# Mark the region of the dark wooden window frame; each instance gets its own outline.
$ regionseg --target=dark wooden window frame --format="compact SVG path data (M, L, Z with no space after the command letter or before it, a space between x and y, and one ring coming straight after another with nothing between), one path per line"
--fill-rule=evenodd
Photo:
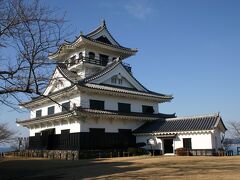
M118 103L118 111L120 112L127 113L131 112L131 104L127 103Z
M146 114L153 114L154 113L154 109L153 106L143 105L142 106L142 112Z
M43 116L42 115L42 109L38 110L36 110L36 118L39 117Z
M108 56L104 54L99 54L99 58L101 62L102 60L102 65L107 65L107 64L109 60L109 56Z
M96 100L90 99L89 102L90 109L103 110L105 109L105 102L101 100Z
M183 138L183 148L190 149L192 149L192 138Z
M90 52L88 53L89 59L95 59L95 53L94 52Z
M55 113L55 106L52 106L48 107L48 115L51 115Z
M63 103L62 104L62 112L69 111L70 109L70 101Z

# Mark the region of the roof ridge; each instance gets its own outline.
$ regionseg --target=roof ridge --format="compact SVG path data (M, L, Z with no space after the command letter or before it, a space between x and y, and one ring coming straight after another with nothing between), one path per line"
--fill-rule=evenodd
M94 35L99 31L104 30L102 29L106 28L106 26L105 19L99 26L88 33L87 32L86 36L90 36L89 37Z
M85 35L90 38L100 32L104 30L104 28L112 39L117 45L118 46L122 47L111 34L108 29L106 23L104 19L103 19L100 25L101 26L99 26L95 29L89 33Z
M219 111L218 113L212 114L201 115L193 116L184 116L173 118L166 118L167 121L179 120L182 119L180 120L191 119L196 119L210 117L220 117Z

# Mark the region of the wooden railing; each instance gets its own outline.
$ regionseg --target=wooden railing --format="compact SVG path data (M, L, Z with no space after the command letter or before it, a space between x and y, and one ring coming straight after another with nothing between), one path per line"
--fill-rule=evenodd
M101 66L105 66L107 65L109 60L107 59L99 59L87 57L82 57L78 59L69 59L67 63L68 68L69 67L79 63L79 62L90 63L88 64L93 64ZM125 63L123 63L123 65L131 74L131 66L129 64Z

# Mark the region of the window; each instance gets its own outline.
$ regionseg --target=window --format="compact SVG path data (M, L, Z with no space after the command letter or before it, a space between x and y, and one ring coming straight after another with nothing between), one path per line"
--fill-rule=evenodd
M101 54L99 55L100 59L102 65L106 66L108 62L108 56L103 54Z
M36 113L36 118L39 117L43 116L42 115L42 110L37 110Z
M49 107L48 108L48 115L54 114L55 107L53 106Z
M70 59L70 66L74 65L75 64L75 60L76 56L72 56Z
M126 103L118 103L118 111L121 112L131 112L131 105Z
M142 105L142 112L148 114L153 114L154 112L153 106L150 106Z
M183 138L183 147L188 149L192 149L192 147L191 138Z
M79 59L82 59L83 57L83 53L81 51L79 54Z
M122 79L118 79L118 84L122 85L120 84L122 84Z
M95 59L95 53L91 52L89 52L89 59Z
M111 80L111 81L112 84L116 84L117 82L117 81L116 77L112 77Z
M90 100L90 109L103 110L104 110L104 101L94 100Z
M68 135L70 133L70 129L63 129L65 130L61 130L61 134L64 135Z
M66 102L62 104L62 112L67 111L71 110L70 109L70 102Z
M41 135L41 133L35 133L35 137L40 137Z

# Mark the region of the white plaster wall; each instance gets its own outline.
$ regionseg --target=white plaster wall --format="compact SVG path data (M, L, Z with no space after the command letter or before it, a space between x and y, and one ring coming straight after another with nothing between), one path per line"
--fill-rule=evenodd
M35 134L47 129L55 128L55 134L61 134L61 130L70 129L70 133L81 132L89 132L89 128L105 128L105 132L119 132L119 129L130 129L134 130L139 127L144 123L143 121L135 120L131 120L111 119L93 119L89 118L87 119L82 120L80 119L76 119L76 121L69 123L67 122L59 124L51 125L44 126L35 128L29 128L30 132L30 136L34 136Z
M180 148L183 147L183 138L191 138L192 144L192 149L212 149L212 134L210 133L203 133L199 134L195 133L197 134L181 134L177 136L174 140L174 149Z
M55 129L55 134L61 134L61 130L63 130L70 129L70 133L80 132L80 123L76 121L75 122L69 123L65 122L67 123L58 124L53 126L54 125L50 125L36 128L29 128L30 132L30 136L35 136L35 133L38 133L46 129L56 128Z
M83 132L89 132L89 128L105 128L105 132L118 132L119 129L130 129L134 130L140 126L144 123L143 121L135 120L130 120L112 119L99 119L89 118L85 120L80 122L81 126L80 127L80 131Z
M32 109L30 112L30 118L35 118L36 116L36 111L41 109L42 111L42 116L46 116L48 112L48 107L53 106L55 106L55 113L57 113L61 112L62 108L62 107L57 104L53 102L47 104L37 107L39 108ZM74 104L76 104L76 106L80 106L80 94L75 95L70 97L64 97L64 99L60 101L57 102L60 104L70 101L70 108L73 108Z
M192 144L192 149L210 149L214 148L212 145L212 134L210 133L204 133L200 134L180 134L174 139L173 140L173 149L182 148L183 146L183 138L191 138ZM160 150L159 149L164 151L164 147L162 139L158 138L155 136L137 136L136 138L136 142L138 143L143 142L147 144L147 140L151 138L152 139L154 139L156 144L154 146L153 144L153 149L158 150ZM148 145L143 148L147 149L151 149L151 147L152 146Z
M146 100L141 100L130 98L121 97L117 96L109 95L102 95L90 93L82 93L81 100L81 106L85 108L89 108L90 106L89 101L90 99L97 100L105 101L105 109L108 110L113 110L117 111L118 109L118 103L127 103L131 104L131 112L142 112L142 105L144 105L153 106L154 110L154 113L158 113L158 104L159 103Z

